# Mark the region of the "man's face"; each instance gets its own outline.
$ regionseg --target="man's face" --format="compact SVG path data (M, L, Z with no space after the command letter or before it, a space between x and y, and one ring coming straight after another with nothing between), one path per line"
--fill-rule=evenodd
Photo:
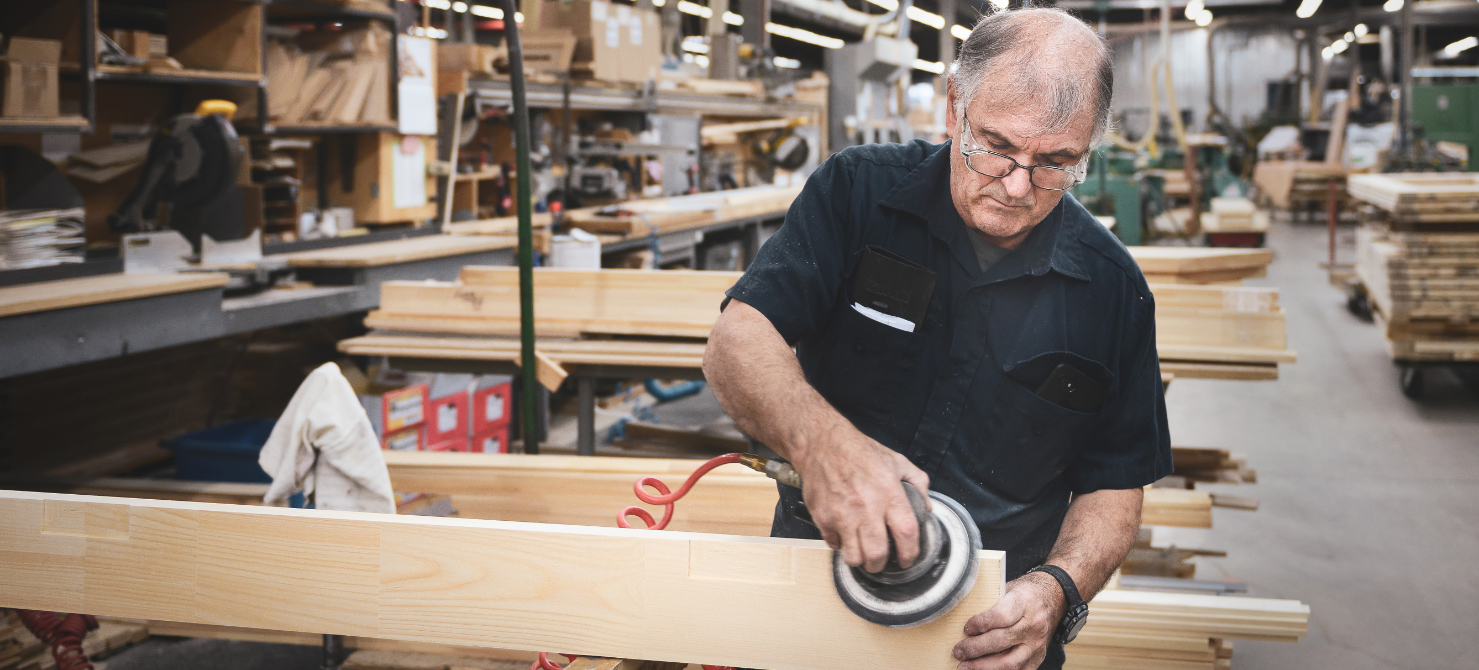
M947 104L947 132L951 140L951 191L955 206L963 220L998 245L1015 249L1061 200L1065 192L1038 188L1033 185L1026 170L1016 169L1003 178L990 177L970 170L961 154L961 118L955 113L955 91L950 87ZM1023 166L1047 165L1065 167L1074 165L1085 159L1093 128L1091 111L1085 108L1063 132L1042 134L1041 114L1029 109L1001 109L991 103L990 85L983 85L982 90L970 104L966 113L976 145L967 149L982 148L1011 157Z

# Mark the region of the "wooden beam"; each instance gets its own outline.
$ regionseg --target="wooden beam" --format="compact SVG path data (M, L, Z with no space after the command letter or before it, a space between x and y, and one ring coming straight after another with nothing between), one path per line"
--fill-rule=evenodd
M967 619L996 603L1003 585L1003 553L983 551L977 585L958 607L933 623L907 629L888 629L865 621L848 611L833 590L830 551L822 542L289 509L0 491L0 535L6 538L0 582L0 606L483 647L795 670L956 667L949 653Z
M225 286L229 278L227 274L209 273L144 273L140 274L114 274L44 282L0 288L0 317L55 310L74 307L214 288Z

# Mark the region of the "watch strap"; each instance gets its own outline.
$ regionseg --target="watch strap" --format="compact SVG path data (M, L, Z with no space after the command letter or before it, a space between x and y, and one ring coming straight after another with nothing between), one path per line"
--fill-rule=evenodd
M1084 603L1082 598L1073 581L1066 571L1059 567L1049 564L1045 564L1032 569L1028 572L1042 572L1051 576L1060 584L1065 596L1065 610L1071 612Z

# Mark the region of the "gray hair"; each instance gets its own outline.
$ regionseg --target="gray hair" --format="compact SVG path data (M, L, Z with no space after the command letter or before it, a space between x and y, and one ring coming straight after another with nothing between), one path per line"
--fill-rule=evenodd
M1044 121L1043 134L1064 131L1092 99L1094 124L1090 147L1096 146L1110 129L1113 86L1113 66L1111 52L1103 38L1072 15L1054 7L995 11L981 18L960 48L950 83L955 94L955 113L963 118L967 107L989 80L997 103L1011 105L1046 99L1048 104L1042 115ZM1087 65L1060 70L1043 67L1042 58L1053 56L1053 49L1078 51L1069 55L1088 59ZM1087 86L1085 80L1095 75L1097 86Z

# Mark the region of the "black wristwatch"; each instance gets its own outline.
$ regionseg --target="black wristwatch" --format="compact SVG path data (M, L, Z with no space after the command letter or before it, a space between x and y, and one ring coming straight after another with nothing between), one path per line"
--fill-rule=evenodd
M1029 574L1033 572L1043 572L1053 577L1060 584L1065 597L1066 611L1054 634L1054 640L1061 644L1067 644L1073 641L1087 621L1088 613L1088 606L1082 599L1071 577L1062 569L1053 565L1045 564L1028 571Z

